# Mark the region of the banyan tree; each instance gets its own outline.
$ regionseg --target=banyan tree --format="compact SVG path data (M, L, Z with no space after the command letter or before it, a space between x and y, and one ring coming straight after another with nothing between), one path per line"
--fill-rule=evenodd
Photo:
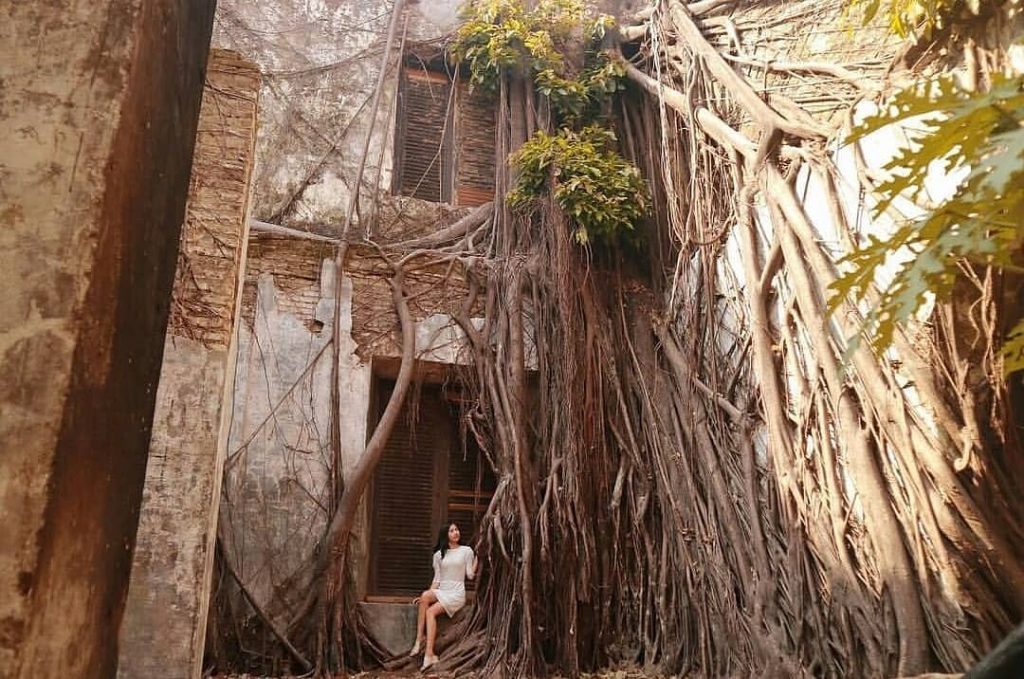
M461 373L460 421L493 469L497 488L482 520L478 548L486 572L474 608L445 631L441 669L514 677L632 665L657 673L702 676L907 676L929 671L963 671L1024 615L1024 507L1022 503L1021 386L999 349L1022 312L1016 269L992 256L950 256L943 290L911 291L912 308L888 325L877 313L901 263L924 255L910 242L850 288L857 253L930 210L964 178L953 168L931 167L932 195L882 196L921 123L914 117L879 123L891 96L921 82L951 74L973 93L1014 81L1018 98L1004 113L1020 125L1020 76L1013 76L1013 40L1020 28L1017 2L920 2L930 17L893 30L885 20L909 14L838 0L663 0L608 17L576 0L476 0L466 6L463 26L438 50L496 110L494 199L433 235L402 241L375 239L345 221L334 261L343 270L349 248L362 248L388 274L403 352L391 397L357 467L335 474L329 517L306 576L292 581L293 622L272 627L254 616L279 666L333 671L390 665L360 619L348 577L349 540L356 512L404 399L416 398L414 329L406 280L428 268L464 283L454 316L472 352ZM401 1L382 44L382 68L399 57ZM1019 226L1020 213L1001 216Z

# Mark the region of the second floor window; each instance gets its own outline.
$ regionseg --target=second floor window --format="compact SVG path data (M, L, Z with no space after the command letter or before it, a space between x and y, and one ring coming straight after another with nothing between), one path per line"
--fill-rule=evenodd
M493 199L495 166L495 107L493 101L477 93L470 93L467 84L443 72L407 65L403 69L399 86L396 122L393 193L410 196L428 201L448 203L460 206L476 206Z

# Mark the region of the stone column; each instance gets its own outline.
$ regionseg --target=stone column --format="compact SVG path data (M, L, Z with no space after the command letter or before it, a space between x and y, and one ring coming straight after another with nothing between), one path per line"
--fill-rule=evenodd
M47 2L0 2L0 484L0 677L87 679L113 677L117 665L116 634L122 615L144 478L152 417L214 10L214 0L58 0Z
M150 454L127 605L120 635L118 676L127 679L155 677L179 679L201 675L222 474L231 414L239 311L247 251L249 188L253 163L260 78L258 69L233 52L212 50L209 61L190 188L154 418Z

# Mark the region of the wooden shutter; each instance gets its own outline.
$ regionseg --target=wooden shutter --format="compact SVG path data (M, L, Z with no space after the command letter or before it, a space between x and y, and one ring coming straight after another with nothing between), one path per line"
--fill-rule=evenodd
M493 496L496 486L496 479L488 463L484 460L474 441L470 440L464 446L454 446L449 458L448 469L447 520L459 524L462 544L470 544L477 539L480 528L480 522ZM470 589L475 589L475 583L466 583Z
M433 202L451 202L453 161L452 126L452 83L446 75L436 72L406 69L400 82L396 137L396 165L394 173L394 193L410 196Z
M460 526L463 544L470 544L476 539L482 518L496 489L496 478L471 437L464 445L457 443L455 407L442 396L440 386L424 385L418 395L409 395L374 474L372 493L370 596L381 598L414 596L430 585L432 578L432 549L441 521L455 522ZM381 380L378 384L377 415L381 414L393 387L393 382ZM415 408L415 417L410 418L411 408Z
M423 388L417 400L410 394L388 441L374 477L370 594L378 596L414 596L429 586L433 578L432 553L437 527L441 520L439 502L445 491L444 476L438 473L447 456L451 443L451 426L450 415L436 389ZM392 388L393 383L383 383L379 390L379 413L383 411ZM410 408L417 405L416 418L410 418Z
M460 102L456 127L458 140L457 149L456 203L461 206L477 206L494 199L496 140L495 104L493 99L478 92L470 93L467 85L461 82L459 88Z

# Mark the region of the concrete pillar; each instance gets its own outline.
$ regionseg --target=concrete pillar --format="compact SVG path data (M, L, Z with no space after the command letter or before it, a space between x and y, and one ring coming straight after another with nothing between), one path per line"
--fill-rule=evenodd
M122 616L149 443L150 429L214 9L214 0L57 0L0 4L0 479L0 678L112 678L116 668L116 633Z
M118 676L127 679L184 679L201 675L222 473L230 422L241 289L247 252L249 187L253 162L260 78L258 69L232 52L213 50L209 58L188 202L157 399L143 501L119 651Z

